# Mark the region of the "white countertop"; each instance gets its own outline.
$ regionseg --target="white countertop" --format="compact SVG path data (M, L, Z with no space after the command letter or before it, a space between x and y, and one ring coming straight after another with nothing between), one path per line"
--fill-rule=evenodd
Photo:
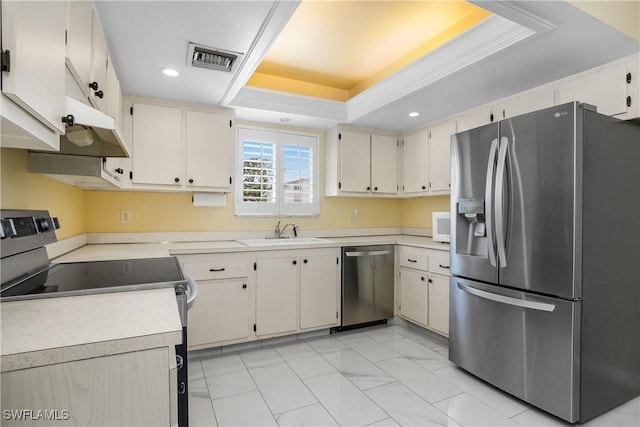
M379 235L381 236L332 237L322 237L328 243L316 244L294 244L288 245L276 244L269 246L246 246L234 240L191 242L131 243L89 244L52 260L57 263L68 262L95 261L117 259L147 258L177 255L236 252L250 252L280 250L289 250L363 245L398 244L438 250L449 251L449 243L434 242L430 237L403 235Z
M1 327L1 338L0 348L2 372L33 367L160 347L173 346L181 343L182 331L174 290L170 288L150 290L5 302L0 305Z

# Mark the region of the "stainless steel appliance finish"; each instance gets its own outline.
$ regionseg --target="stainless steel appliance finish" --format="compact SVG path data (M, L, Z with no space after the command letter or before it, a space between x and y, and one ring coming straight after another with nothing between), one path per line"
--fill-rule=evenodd
M370 246L344 247L342 251L342 325L341 329L348 329L362 325L385 322L389 318L393 316L394 300L394 245L375 245Z
M640 201L635 195L640 178L640 125L598 114L583 104L571 103L501 121L452 136L450 331L450 360L482 379L542 409L571 422L586 421L640 394L640 339L637 328L640 323L640 262L640 222L636 219Z
M197 290L195 283L183 275L181 267L175 257L152 258L51 264L44 245L56 241L55 230L59 225L57 219L51 217L47 211L10 210L0 210L1 261L2 281L0 287L0 302L8 302L18 300L58 297L163 288L174 288L183 331L181 344L176 346L176 353L178 364L178 422L180 427L188 426L188 384L187 343L187 310L195 301Z

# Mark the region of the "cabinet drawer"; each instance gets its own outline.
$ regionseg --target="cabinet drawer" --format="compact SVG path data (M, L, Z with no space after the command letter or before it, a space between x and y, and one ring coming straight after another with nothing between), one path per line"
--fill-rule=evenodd
M424 271L428 271L428 257L426 254L415 251L407 250L400 250L400 263L401 267L405 267Z
M429 257L429 271L433 273L441 274L446 275L450 275L450 271L449 268L450 262L448 257L437 257L431 256L433 257Z
M246 260L213 260L206 262L188 262L184 264L185 275L186 274L194 280L213 280L218 279L244 277L248 276L248 265Z

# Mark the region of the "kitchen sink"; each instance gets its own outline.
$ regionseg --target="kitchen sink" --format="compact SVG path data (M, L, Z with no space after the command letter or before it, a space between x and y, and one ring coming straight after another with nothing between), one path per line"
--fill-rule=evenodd
M237 242L246 246L275 246L298 245L318 244L333 243L329 240L312 237L305 237L301 238L270 238L248 239L236 240Z

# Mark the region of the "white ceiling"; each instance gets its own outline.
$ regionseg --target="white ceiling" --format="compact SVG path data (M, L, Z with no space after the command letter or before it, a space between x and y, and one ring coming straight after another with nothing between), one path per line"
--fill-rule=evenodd
M243 86L298 5L296 1L233 1L96 1L96 8L100 17L115 67L125 95L151 97L234 107L239 119L279 123L282 117L290 118L289 126L325 128L339 122L398 131L414 128L463 110L555 80L640 51L639 43L563 1L473 1L478 5L493 12L494 16L420 60L344 103ZM188 41L246 54L238 72L234 74L186 67ZM164 67L174 67L182 73L178 79L167 78L158 71ZM409 111L421 111L419 118L408 118Z

